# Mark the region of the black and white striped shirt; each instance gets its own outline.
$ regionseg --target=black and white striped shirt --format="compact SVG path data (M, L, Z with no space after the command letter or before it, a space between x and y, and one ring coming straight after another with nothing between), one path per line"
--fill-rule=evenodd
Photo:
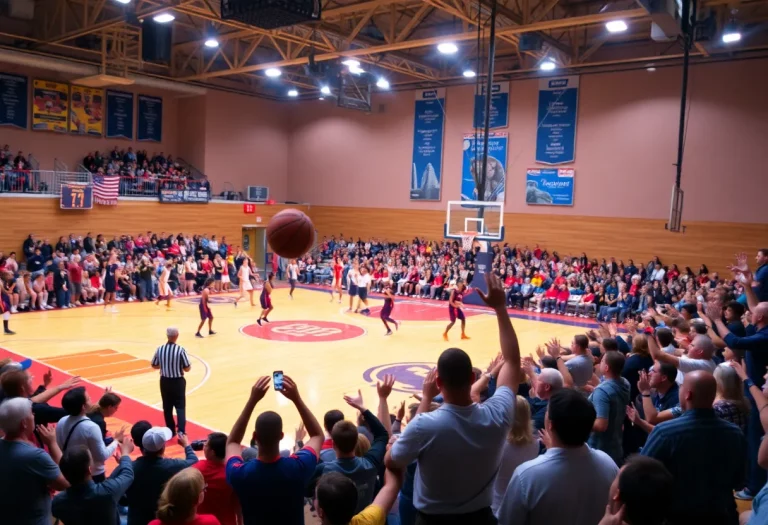
M167 343L157 348L152 361L152 367L160 366L161 377L172 378L178 378L183 377L184 373L183 368L187 368L191 366L185 349L179 345L172 343Z

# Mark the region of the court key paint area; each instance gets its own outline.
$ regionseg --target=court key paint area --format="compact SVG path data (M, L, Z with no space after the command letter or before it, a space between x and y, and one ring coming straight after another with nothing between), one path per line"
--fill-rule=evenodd
M261 309L241 301L236 309L232 304L233 295L216 295L211 303L216 334L199 339L193 337L199 320L196 296L175 301L171 312L148 303L120 303L117 314L105 313L100 306L13 315L11 320L16 336L0 336L0 346L17 355L34 359L37 385L48 366L58 374L83 376L93 388L94 399L108 385L131 403L117 413L121 421L157 420L160 400L158 373L148 365L156 348L165 341L165 330L172 325L181 331L179 343L187 349L193 367L187 375L187 414L198 426L190 427L190 438L201 438L210 429L228 432L240 412L257 377L279 370L295 379L303 396L318 417L331 408L341 409L350 420L356 415L342 400L343 395L361 390L369 407L377 404L375 385L387 372L395 375L397 382L389 404L393 407L420 390L423 378L445 348L458 345L469 353L474 363L484 369L499 350L495 317L485 308L466 306L468 341L460 341L458 329L452 332L449 344L441 339L447 320L447 303L406 298L396 301L393 317L404 322L392 336L384 337L385 329L377 314L384 301L379 297L370 298L371 317L346 311L347 297L341 304L330 302L327 289L297 289L291 302L286 288L277 288L272 296L275 309L262 327L255 323ZM556 336L566 345L574 334L583 333L584 327L538 320L534 314L511 312L523 354L535 354L535 347ZM270 392L260 403L257 411L278 410L284 418L286 435L291 435L299 419L291 404L277 392Z

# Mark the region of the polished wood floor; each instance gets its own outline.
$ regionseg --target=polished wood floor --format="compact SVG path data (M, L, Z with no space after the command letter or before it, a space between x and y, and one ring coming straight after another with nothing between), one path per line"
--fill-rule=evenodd
M269 316L271 323L262 328L255 324L259 314L258 291L254 295L257 306L251 307L245 299L235 308L231 296L217 295L213 300L215 336L193 337L199 321L197 297L175 299L170 312L151 303L118 303L118 313L107 313L99 306L12 315L11 326L17 335L0 337L0 348L33 359L40 365L68 375L78 375L101 387L112 385L115 391L142 404L160 407L158 373L148 366L155 349L165 341L165 329L174 325L182 332L178 342L188 350L193 366L187 377L187 417L204 428L229 432L257 378L279 369L296 380L303 397L319 419L328 409L339 408L351 419L355 412L343 402L342 395L361 389L368 405L375 410L378 402L375 391L376 378L393 371L398 379L389 404L393 407L420 390L421 380L443 349L453 344L467 350L476 366L484 368L498 351L496 319L480 308L467 306L467 333L472 339L460 342L458 325L451 331L451 343L444 343L441 334L447 322L447 304L413 299L398 301L392 317L404 321L398 331L388 338L376 311L383 302L378 298L371 299L371 317L345 312L349 300L329 302L329 294L313 289L297 289L291 301L286 288L278 288L273 294L274 311ZM557 336L566 344L575 333L583 333L584 327L564 325L570 318L543 320L526 314L521 318L512 317L524 354L533 354L537 345ZM285 420L286 437L291 436L299 418L286 399L271 391L256 410L278 410Z

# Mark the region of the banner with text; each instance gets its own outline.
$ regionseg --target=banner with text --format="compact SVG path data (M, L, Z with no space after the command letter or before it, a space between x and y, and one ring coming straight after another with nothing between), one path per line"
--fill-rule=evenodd
M508 127L509 108L509 96L510 82L503 82L501 83L493 83L490 107L489 129L505 128ZM485 97L486 87L483 83L481 94L475 94L474 103L474 119L473 128L484 129L485 107Z
M0 73L0 126L9 126L26 129L28 122L27 118L28 96L28 81L27 77L16 75Z
M69 86L64 83L52 82L41 80L33 80L32 130L53 131L63 133L67 132L68 126L69 100Z
M72 85L71 88L71 108L69 126L70 132L74 134L98 136L102 136L104 129L103 123L104 107L104 91L101 89Z
M575 148L578 101L579 77L575 76L555 78L547 78L539 80L538 120L535 161L544 164L560 164L575 161Z
M162 118L163 114L162 107L162 98L146 96L147 95L138 95L138 123L137 140L142 141L149 141L162 142Z
M504 202L505 198L506 175L508 144L508 133L490 132L488 138L488 150L486 180L483 198L479 198L479 184L482 171L483 145L483 134L478 134L476 139L475 134L465 134L463 140L463 151L461 189L461 200L475 200Z
M445 88L422 90L416 92L412 165L410 200L422 200L439 201L441 197L442 163L442 156L445 115Z
M134 102L134 96L132 93L108 90L106 94L107 99L106 112L106 138L123 138L133 140Z
M209 203L209 192L206 190L191 190L169 189L161 189L159 195L159 201L163 203Z
M574 206L574 187L575 169L571 168L533 168L527 170L526 183L526 204L534 205Z

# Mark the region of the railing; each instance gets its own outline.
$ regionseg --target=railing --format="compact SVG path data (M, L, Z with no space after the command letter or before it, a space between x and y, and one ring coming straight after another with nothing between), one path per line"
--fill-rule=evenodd
M92 179L90 173L79 173L62 171L40 170L0 170L0 193L14 193L59 195L61 190L62 183L91 183Z
M38 160L34 155L30 153L27 159L30 166L32 170L39 170L39 166L40 164Z
M120 176L119 196L137 197L158 198L160 190L189 190L208 191L210 201L210 187L207 180L200 181L192 180L187 180L165 177L140 177Z
M54 162L54 171L61 172L70 172L66 163L55 157Z
M188 171L194 180L207 180L207 176L200 170L193 165L182 158L178 157L174 160Z

